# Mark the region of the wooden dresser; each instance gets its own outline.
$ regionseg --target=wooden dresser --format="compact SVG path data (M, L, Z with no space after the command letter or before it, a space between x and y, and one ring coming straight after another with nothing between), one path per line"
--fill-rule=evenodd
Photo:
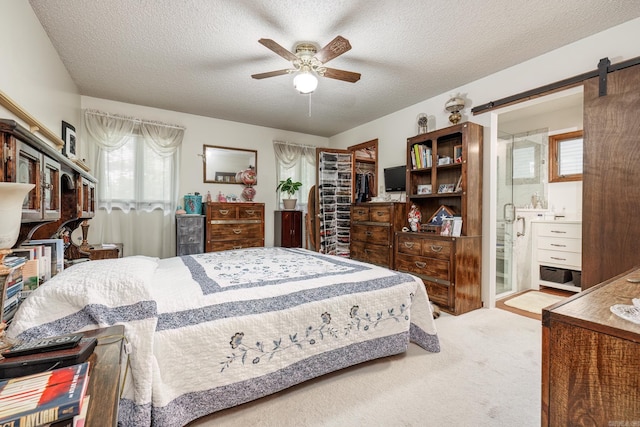
M394 267L394 233L401 230L406 223L406 203L385 202L381 203L359 203L351 205L350 246L350 258L390 268Z
M395 255L395 269L411 273L421 278L426 286L429 299L446 311L456 315L462 314L482 307L481 292L481 237L450 237L429 233L401 232L396 234Z
M628 282L627 278L640 279L640 270L632 270L542 310L542 426L549 426L630 426L640 424L640 329L640 325L619 317L609 310L615 304L633 305L631 299L640 297L640 284Z
M264 246L264 228L265 208L263 203L228 203L208 202L206 206L206 251L208 252Z
M204 223L205 215L189 214L183 215L176 215L176 256L189 255L194 254L203 253L205 249L205 236Z

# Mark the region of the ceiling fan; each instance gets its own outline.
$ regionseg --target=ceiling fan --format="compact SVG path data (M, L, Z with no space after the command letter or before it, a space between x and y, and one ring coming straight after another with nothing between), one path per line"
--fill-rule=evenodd
M251 75L255 79L261 79L288 74L297 73L293 84L300 93L312 93L317 86L316 74L320 76L355 83L360 79L361 74L327 67L323 65L351 49L349 41L341 36L338 36L318 51L314 44L307 42L296 44L295 53L291 52L272 40L263 38L258 42L292 63L292 68Z

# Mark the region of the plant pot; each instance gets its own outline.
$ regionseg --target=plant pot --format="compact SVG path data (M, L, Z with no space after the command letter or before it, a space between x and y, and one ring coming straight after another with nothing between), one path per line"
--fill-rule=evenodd
M283 199L282 202L283 200L284 209L287 210L295 210L297 201L297 199Z

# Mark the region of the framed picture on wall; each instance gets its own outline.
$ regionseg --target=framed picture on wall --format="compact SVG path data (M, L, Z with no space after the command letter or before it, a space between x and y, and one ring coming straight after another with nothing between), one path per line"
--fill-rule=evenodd
M63 150L63 154L70 159L76 159L76 132L75 127L68 123L62 120L62 139L64 142Z

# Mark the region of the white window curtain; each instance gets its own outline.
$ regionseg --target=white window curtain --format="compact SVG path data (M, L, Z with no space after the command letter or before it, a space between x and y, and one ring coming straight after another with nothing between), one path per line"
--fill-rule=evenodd
M164 258L175 255L174 213L177 204L179 183L180 146L184 135L184 128L91 110L86 110L84 121L89 149L89 163L95 171L98 179L97 202L98 209L90 230L90 238L102 243L123 243L125 255L144 255Z
M309 191L315 183L315 157L316 147L296 144L280 141L273 141L273 145L276 159L276 177L278 183L290 177L294 181L300 181L302 185L297 195L297 209L307 212L308 196ZM282 200L282 193L278 192L278 207L283 210Z

